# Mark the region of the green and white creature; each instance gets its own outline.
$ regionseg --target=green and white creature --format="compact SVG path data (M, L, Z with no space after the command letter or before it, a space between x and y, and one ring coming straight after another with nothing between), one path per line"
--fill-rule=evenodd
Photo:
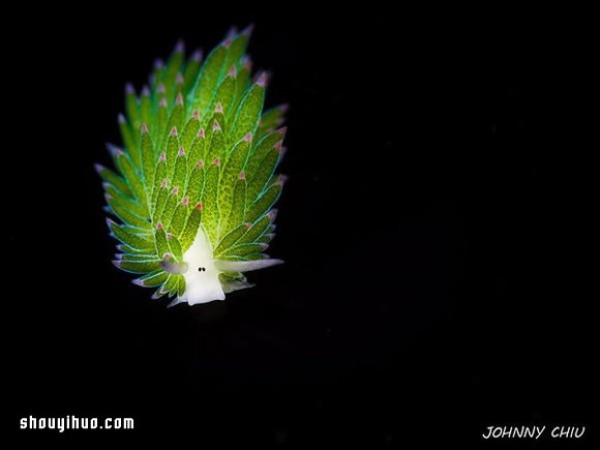
M263 72L252 78L250 59L245 55L250 29L238 33L232 30L223 42L212 51L203 63L201 53L197 51L186 60L183 44L179 43L166 63L157 62L148 86L137 96L131 84L126 87L126 115L118 117L124 147L108 146L116 170L97 165L96 169L103 180L108 213L115 218L106 220L112 234L119 242L114 263L121 270L142 275L133 282L144 287L156 288L153 298L164 296L175 297L171 305L186 301L190 305L224 299L226 293L251 286L243 274L248 271L264 268L281 263L280 259L272 259L263 253L274 235L276 210L272 208L280 195L285 177L274 173L283 153L284 128L280 128L286 108L281 106L262 113L268 74Z

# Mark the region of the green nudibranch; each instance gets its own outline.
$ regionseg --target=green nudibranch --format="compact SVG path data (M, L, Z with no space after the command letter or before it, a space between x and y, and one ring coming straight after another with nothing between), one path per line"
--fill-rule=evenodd
M243 273L283 262L263 254L274 235L276 211L273 207L280 195L285 179L275 171L283 155L285 105L262 112L268 76L264 71L252 77L250 58L245 54L251 28L239 32L233 29L202 63L202 53L198 50L186 59L183 43L179 42L166 63L157 60L149 82L137 96L132 85L126 85L126 115L120 115L118 120L123 142L122 147L108 146L115 169L95 165L103 181L107 210L112 218L106 219L111 234L118 242L114 263L119 269L142 276L133 281L137 285L156 289L153 298L164 296L174 297L171 305L187 301L189 305L224 299L226 293L251 287Z

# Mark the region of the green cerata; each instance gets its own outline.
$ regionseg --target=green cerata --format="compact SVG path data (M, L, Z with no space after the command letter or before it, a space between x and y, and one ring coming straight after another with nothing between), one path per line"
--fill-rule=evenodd
M153 298L168 296L174 298L170 305L185 302L191 305L225 299L225 294L252 286L243 274L248 271L264 268L283 262L264 253L274 235L276 211L273 207L281 193L285 177L274 173L283 155L285 105L262 112L268 76L264 71L252 77L250 60L245 53L250 33L249 27L239 33L234 30L203 60L199 50L186 59L183 43L178 43L167 62L156 61L149 84L137 95L132 85L126 87L126 115L118 116L123 143L122 147L108 145L115 170L99 165L95 166L103 181L107 210L111 217L106 220L112 236L118 241L114 265L123 270L140 276L133 281L137 285L155 289Z

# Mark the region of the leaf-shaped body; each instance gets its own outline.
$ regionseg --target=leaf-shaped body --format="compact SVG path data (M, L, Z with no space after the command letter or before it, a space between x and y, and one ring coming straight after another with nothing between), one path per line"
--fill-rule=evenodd
M149 87L144 87L138 97L130 84L126 87L125 114L118 117L123 140L123 148L109 147L116 168L95 167L102 179L109 211L113 218L107 220L111 235L119 242L114 264L125 271L138 274L135 284L156 289L153 299L166 295L176 297L172 304L183 302L193 304L225 299L225 293L251 286L242 273L281 263L263 254L273 236L275 212L272 208L280 195L283 178L274 174L281 157L284 129L276 129L283 124L284 107L274 108L262 114L267 78L264 72L251 81L249 59L245 54L250 31L246 30L230 35L208 55L204 63L198 50L186 61L183 44L179 42L166 64L156 64Z

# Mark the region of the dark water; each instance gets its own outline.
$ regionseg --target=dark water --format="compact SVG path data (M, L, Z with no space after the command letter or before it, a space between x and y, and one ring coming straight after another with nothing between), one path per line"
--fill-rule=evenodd
M16 15L21 28L12 38L20 44L6 50L18 80L5 88L19 99L8 130L18 141L4 149L5 175L24 174L5 189L9 210L4 254L9 266L4 285L7 373L6 391L12 392L7 425L21 438L57 439L58 433L17 431L20 416L134 417L135 432L69 432L59 438L88 440L191 437L198 448L212 448L219 443L242 445L355 445L372 448L429 442L479 443L485 425L548 423L590 425L592 299L585 286L592 272L581 256L586 244L586 214L593 208L583 197L591 182L577 153L576 85L568 77L581 59L558 34L538 32L528 20L496 23L410 13L358 10L327 14L300 5L293 9L195 10L180 14L98 9L75 20L62 18L37 24ZM214 46L231 24L243 25L256 23L250 50L256 66L273 72L267 103L290 102L288 152L281 171L291 176L279 205L278 232L269 253L287 260L285 265L250 275L257 287L204 306L167 309L110 264L112 244L105 230L100 183L92 169L94 161L108 162L103 142L117 140L116 118L121 109L124 82L143 83L155 56L166 56L180 36L191 46ZM21 36L36 36L30 45ZM33 276L17 280L25 270Z

